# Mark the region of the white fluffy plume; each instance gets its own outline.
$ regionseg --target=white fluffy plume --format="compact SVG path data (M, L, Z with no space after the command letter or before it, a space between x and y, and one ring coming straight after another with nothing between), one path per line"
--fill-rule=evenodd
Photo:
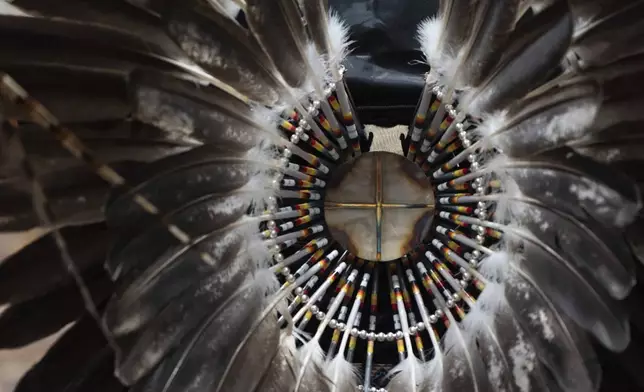
M443 25L442 20L436 17L432 17L423 21L418 28L416 37L421 46L421 50L425 57L427 63L433 66L441 62L442 53L440 49L440 38L442 26Z
M329 13L329 22L328 26L329 38L329 62L331 66L339 66L350 53L350 47L352 43L349 39L349 27L335 10L331 10Z

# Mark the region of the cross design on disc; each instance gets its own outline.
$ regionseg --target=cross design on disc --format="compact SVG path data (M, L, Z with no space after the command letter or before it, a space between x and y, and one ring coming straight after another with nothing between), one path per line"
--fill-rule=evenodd
M400 155L386 152L370 152L336 169L327 189L324 205L326 223L335 240L356 256L363 259L373 261L390 261L398 259L420 245L426 238L434 215L435 203L434 191L429 180L421 169L412 162Z

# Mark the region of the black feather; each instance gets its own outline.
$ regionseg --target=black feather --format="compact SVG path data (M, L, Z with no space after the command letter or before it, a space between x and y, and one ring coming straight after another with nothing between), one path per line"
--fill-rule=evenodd
M214 77L227 84L256 101L268 105L277 104L283 87L270 62L249 32L225 16L206 6L201 6L192 1L174 1L171 6L164 7L161 11L162 18L166 24L168 33L187 54L194 61Z
M258 162L249 161L241 154L229 150L223 144L204 146L185 153L170 157L150 164L143 170L130 173L134 187L127 194L114 195L108 203L107 210L107 219L112 227L142 227L155 219L151 217L132 200L132 193L137 192L145 196L161 211L170 211L206 195L227 193L239 189L248 183L257 173L257 169L262 165ZM184 192L174 192L181 188Z
M231 356L238 342L246 331L245 325L250 324L258 314L261 303L260 294L256 287L242 286L220 306L212 310L209 316L191 334L187 336L178 348L162 362L153 374L134 388L135 392L170 392L181 391L185 392L207 390L215 386L228 363L226 359ZM250 377L256 376L259 381L260 375L255 375L250 372L245 376Z
M461 60L463 68L459 77L459 83L463 86L476 87L485 80L498 62L510 36L513 30L518 10L519 0L487 0L478 1L475 10L471 36L463 49L464 53L458 55L463 56Z
M488 113L507 105L516 99L523 96L533 89L548 76L560 61L569 45L572 37L573 22L566 1L557 1L555 4L517 28L508 39L508 44L496 68L480 86L465 95L460 104L473 115L478 116L483 113Z
M304 1L300 2L303 14L306 20L310 38L319 54L328 54L329 41L328 32L328 18L329 8L327 0L315 0L313 1Z
M118 362L120 376L127 380L135 380L150 370L173 349L177 347L180 341L196 327L252 273L253 269L240 253L241 243L236 243L224 251L224 259L214 272L194 270L191 275L170 270L171 280L162 281L134 300L125 296L124 300L130 300L139 312L133 312L134 318L144 327L131 336L127 336L122 340L133 342L124 346ZM189 264L194 264L190 259L198 260L198 255L194 254L189 258L185 256L175 261L183 269L187 269ZM146 324L145 318L150 319Z
M79 290L74 282L54 290L44 295L10 307L0 315L0 348L17 348L22 347L54 334L70 323L78 319L85 312L84 304L79 294ZM101 303L108 298L112 290L112 282L101 268L94 268L85 274L87 284L95 303Z
M306 31L296 0L247 0L246 17L251 30L263 48L270 57L284 79L291 87L298 88L303 87L307 80L308 74L306 51L307 40Z
M568 148L563 148L528 158L522 158L500 163L499 170L509 175L518 186L522 193L551 207L565 211L582 220L589 216L606 226L623 226L633 219L633 213L640 208L641 201L639 191L628 177L621 173L577 154ZM521 177L528 172L529 176ZM547 193L542 191L548 189Z
M611 63L636 54L641 54L644 49L640 43L644 33L644 24L642 17L644 10L644 4L637 1L628 3L616 1L611 13L604 10L596 12L585 12L577 7L577 10L586 23L575 31L575 39L570 49L578 61L580 66L584 68ZM597 2L589 1L589 5L597 5Z
M14 305L46 295L51 291L64 286L68 286L73 281L64 266L54 240L50 235L45 235L7 259L0 263L0 304L10 303ZM65 228L60 231L66 240L70 252L80 271L95 270L104 263L107 252L107 243L109 238L105 224L101 223L95 225Z

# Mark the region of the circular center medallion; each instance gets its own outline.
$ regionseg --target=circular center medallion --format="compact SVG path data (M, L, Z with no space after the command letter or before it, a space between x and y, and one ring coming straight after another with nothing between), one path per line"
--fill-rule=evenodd
M358 159L347 163L336 169L328 185L325 200L325 221L335 240L356 256L369 261L390 261L398 259L420 245L427 236L434 213L435 196L430 181L419 167L401 155L385 152L372 152L361 155Z

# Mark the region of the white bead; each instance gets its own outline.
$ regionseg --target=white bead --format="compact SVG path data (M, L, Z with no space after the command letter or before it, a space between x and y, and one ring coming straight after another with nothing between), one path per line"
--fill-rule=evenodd
M281 246L279 245L273 245L271 248L271 252L274 253L279 253L281 250Z
M314 305L310 307L310 311L315 314L319 313L319 309L318 306Z
M476 259L472 259L471 261L470 259L470 265L474 268L476 268L478 265L478 261Z
M456 126L457 130L460 131L464 131L464 127L463 123L457 123Z
M439 318L443 316L444 314L442 310L441 309L437 309L435 313L435 315Z
M461 299L459 293L454 293L453 296L452 295L454 301L459 301Z
M385 341L387 337L385 333L379 332L376 336L377 341L382 342L384 342Z
M472 147L471 146L472 144L470 140L468 139L464 139L462 142L463 146L466 148Z
M278 234L279 233L275 230L271 230L270 233L270 238L274 239L277 238Z
M292 283L294 283L296 280L294 275L290 274L286 277L287 282Z
M410 328L410 334L412 335L416 335L418 331L417 327L413 326L411 327Z
M464 280L460 280L459 282L462 287L465 288L468 286L468 282Z
M292 155L292 151L289 149L287 148L283 150L283 156L287 158L290 158Z
M404 335L402 331L397 331L395 336L397 340L403 339Z
M332 329L336 329L336 328L338 325L337 321L334 319L332 319L329 323L329 327Z
M483 244L485 241L485 237L482 235L478 235L476 236L476 240L479 244Z
M476 193L480 194L484 194L485 192L485 188L482 186L478 186L480 187L476 187Z
M471 275L467 272L466 272L462 274L463 279L466 280L467 280L471 279Z
M488 219L487 218L487 212L483 211L479 211L479 213L477 215L478 218L482 220Z
M359 391L363 391L364 390L364 386L363 385L359 385L358 388Z
M268 228L272 230L273 229L277 226L276 222L271 220L272 221L268 221L267 226Z
M486 228L482 226L477 226L476 230L478 234L480 234L482 235L486 233ZM480 257L480 251L476 250L472 252L475 257Z
M478 208L482 209L486 209L487 207L485 202L479 201L477 204Z
M274 260L279 263L283 261L284 261L284 257L283 254L279 253L278 253L274 255Z
M330 83L329 84L328 88L332 91L334 91L335 90L337 86L336 87L336 83L332 83L334 82Z
M477 155L473 154L469 154L471 155L468 155L468 161L471 162L475 162L477 158Z
M289 275L291 271L290 270L288 267L286 267L281 270L281 273L285 276Z
M367 335L367 339L371 341L374 341L376 338L376 334L373 332L369 332Z
M306 303L309 301L309 296L305 294L301 296L301 302L305 304Z
M308 124L306 120L300 120L298 126L304 129L306 129L308 126Z
M350 335L354 337L357 337L359 332L360 331L356 328L352 328L350 332Z
M284 157L280 159L280 162L281 166L287 166L290 161L289 158Z
M477 162L472 162L470 167L471 167L472 170L478 170L480 168L480 164Z
M321 102L319 100L315 100L314 102L313 100L313 106L315 109L319 109L321 106Z
M481 257L481 251L477 250L475 250L472 252L472 256L477 259Z
M378 392L377 388L373 387L370 387L370 392Z
M304 129L300 127L297 127L295 131L295 133L299 138L304 133Z
M392 332L388 332L390 333L387 333L386 337L387 341L390 341L391 342L395 340L395 334Z
M418 332L419 331L424 331L425 329L425 324L423 322L419 322L417 325Z
M317 319L321 321L322 320L324 319L326 315L325 314L324 312L318 312L316 316Z
M434 314L433 314L429 316L429 319L430 323L434 324L436 323L438 319L436 315Z
M298 288L295 288L295 293L297 296L301 296L301 295L303 291L304 290L300 287L296 287Z
M344 332L346 329L346 324L344 323L338 323L337 328L342 332Z
M358 332L358 336L361 338L359 339L366 339L368 334L367 331L363 330L361 330Z
M290 139L290 141L294 144L295 144L299 143L300 139L299 136L295 135L292 135Z

